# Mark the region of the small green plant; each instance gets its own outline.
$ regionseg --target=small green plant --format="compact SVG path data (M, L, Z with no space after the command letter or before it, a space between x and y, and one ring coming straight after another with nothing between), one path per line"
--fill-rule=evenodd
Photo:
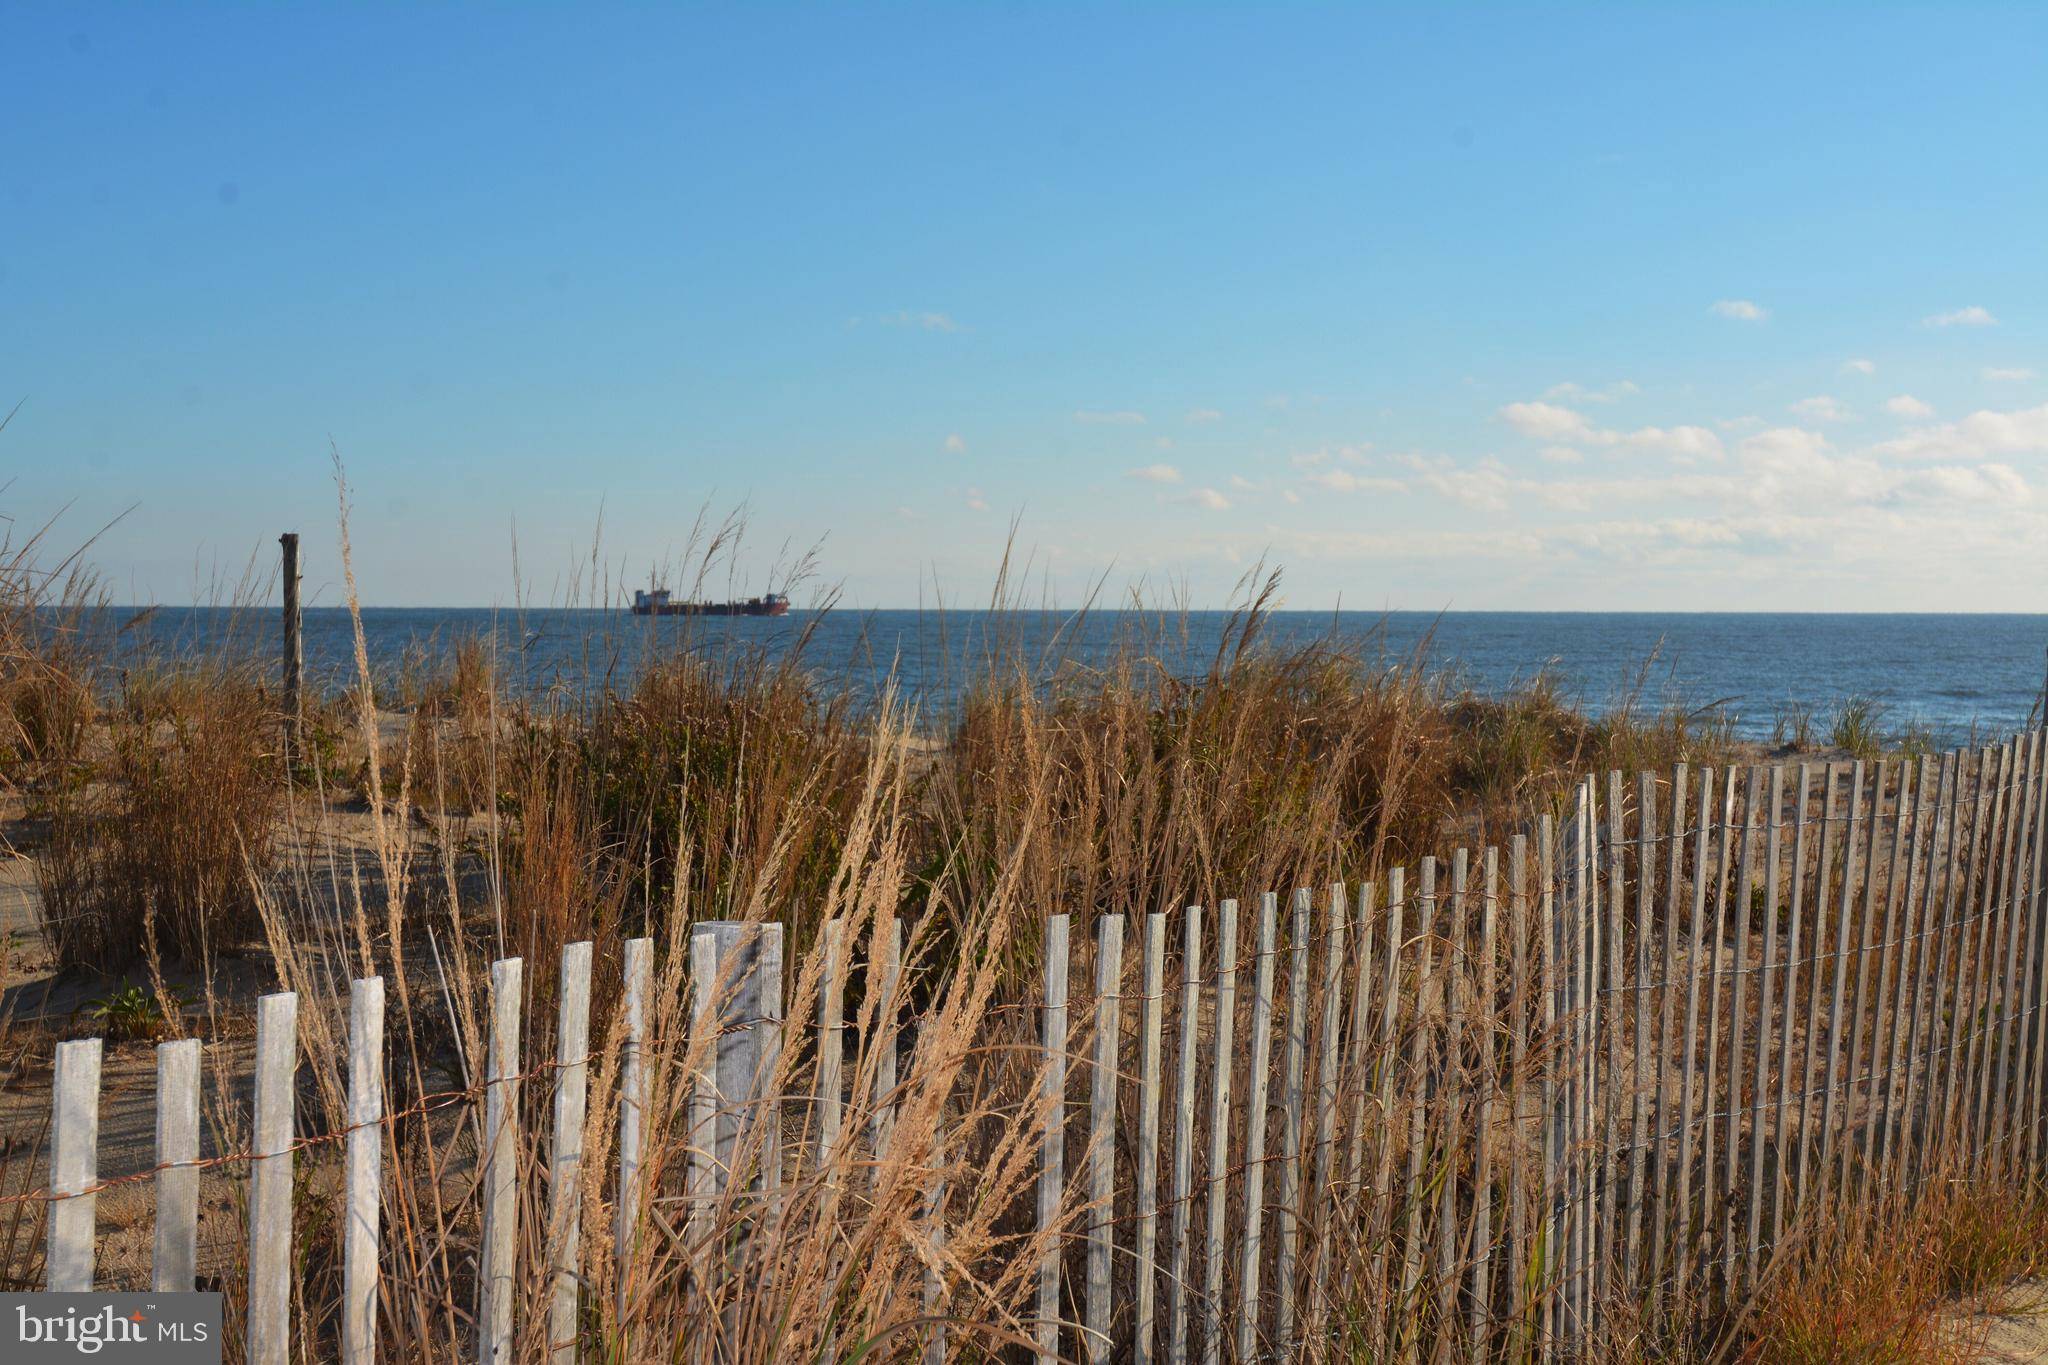
M170 1034L172 1020L165 1012L157 993L139 984L127 984L115 991L87 1002L86 1015L99 1025L104 1035L113 1040L160 1040ZM189 993L172 988L169 992L173 1004L181 1009L190 1003Z

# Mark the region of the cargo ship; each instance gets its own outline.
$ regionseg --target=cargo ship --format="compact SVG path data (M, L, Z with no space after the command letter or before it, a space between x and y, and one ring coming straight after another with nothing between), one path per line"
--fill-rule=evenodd
M667 589L635 590L631 612L643 616L775 617L787 614L790 604L787 595L773 593L748 599L716 603L678 602L671 600L671 593Z

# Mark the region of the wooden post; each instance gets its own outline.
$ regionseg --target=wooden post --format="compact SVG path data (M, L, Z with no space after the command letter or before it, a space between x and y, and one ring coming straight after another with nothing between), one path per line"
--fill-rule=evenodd
M1793 1146L1789 1133L1794 1012L1801 963L1802 917L1801 895L1804 885L1805 828L1808 814L1810 765L1801 764L1797 771L1793 837L1790 854L1791 864L1789 920L1781 1014L1779 1074L1775 1126L1779 1139L1777 1174L1773 1191L1771 1236L1774 1244L1782 1239ZM1805 1083L1802 1078L1800 1096L1800 1142L1804 1140Z
M1692 903L1689 924L1685 1021L1682 1052L1681 1105L1674 1226L1676 1280L1681 1293L1690 1279L1694 1245L1700 1221L1691 1199L1695 1117L1699 1112L1694 1084L1700 1023L1702 958L1706 951L1704 928L1712 821L1714 773L1711 767L1701 767Z
M1339 1036L1342 1026L1344 946L1349 908L1344 886L1340 883L1329 888L1329 918L1321 983L1322 1005L1317 1082L1317 1109L1314 1162L1306 1200L1309 1210L1312 1242L1308 1293L1307 1340L1321 1340L1328 1300L1325 1287L1339 1210L1347 1204L1348 1187L1342 1194L1332 1184L1340 1085Z
M2044 771L2036 791L2033 853L2027 888L2026 912L2034 962L2033 978L2027 994L2030 1010L2022 1060L2028 1085L2026 1129L2022 1146L2024 1172L2036 1173L2044 1094L2048 1086L2048 1026L2048 974L2048 923L2044 923L2042 896L2044 878L2043 861L2048 858L2048 731L2036 731L2036 738L2043 751Z
M57 1044L55 1051L52 1084L50 1183L52 1201L48 1216L45 1289L50 1292L83 1293L94 1289L98 1119L102 1041L96 1038Z
M302 679L303 673L301 587L302 576L299 559L299 534L285 533L280 536L282 556L283 657L283 708L285 749L288 763L296 763L302 750L303 730Z
M523 959L509 958L491 963L491 1029L488 1053L484 1139L482 1263L479 1273L478 1349L481 1365L508 1365L513 1358L513 1314L516 1285L518 1230L517 1187L520 1047Z
M1943 930L1945 889L1952 881L1953 856L1961 808L1961 754L1942 755L1933 824L1928 843L1927 874L1922 896L1921 977L1926 979L1924 990L1916 983L1910 1007L1907 1072L1902 1103L1902 1122L1909 1136L1908 1169L1903 1182L1909 1199L1918 1187L1932 1135L1931 1113L1927 1123L1914 1123L1914 1116L1934 1100L1934 1053L1941 1001L1940 982L1948 937Z
M1085 1359L1106 1362L1110 1355L1111 1277L1114 1252L1115 1140L1121 1024L1121 984L1124 917L1113 913L1100 916L1097 927L1095 1050L1091 1076L1090 1133L1088 1150L1089 1198L1083 1341Z
M1422 1168L1425 1156L1430 1083L1431 981L1433 914L1435 906L1436 861L1432 856L1421 859L1417 933L1418 962L1414 1002L1414 1022L1410 1036L1409 1075L1410 1115L1406 1181L1403 1203L1406 1215L1405 1259L1399 1297L1395 1304L1402 1329L1400 1359L1413 1360L1418 1344L1408 1330L1420 1319L1418 1297L1422 1273L1424 1234L1422 1219L1424 1211Z
M1494 1045L1496 1006L1496 908L1498 893L1498 849L1489 846L1484 852L1478 984L1476 1012L1468 1012L1468 1019L1476 1018L1476 1078L1479 1091L1474 1128L1472 1188L1473 1192L1468 1349L1476 1359L1491 1355L1487 1334L1491 1318L1491 1263L1493 1236L1490 1154L1496 1081Z
M1159 1126L1162 1081L1162 1043L1167 915L1155 911L1146 917L1141 976L1140 1068L1134 1273L1136 1280L1133 1359L1139 1365L1150 1365L1154 1357Z
M1762 1234L1763 1158L1772 1045L1774 971L1779 922L1779 876L1782 860L1783 765L1773 765L1770 771L1763 876L1765 919L1759 987L1757 1048L1750 1120L1749 1199L1745 1240L1744 1285L1753 1286L1757 1275Z
M157 1203L152 1286L157 1293L194 1292L197 1268L197 1218L200 1097L201 1042L195 1038L158 1044L157 1053L157 1111L156 1115Z
M615 1312L623 1325L626 1319L642 1191L647 1092L645 1060L647 1004L652 990L652 940L644 937L627 940L624 946L623 990L624 1033L620 1066L619 1168L614 1223Z
M830 1165L842 1123L845 1012L844 1007L845 960L844 921L835 919L824 924L821 931L823 960L817 1004L817 1059L815 1071L816 1106L818 1133L814 1164L821 1170Z
M1530 975L1527 882L1527 837L1517 833L1511 841L1509 863L1510 1018L1509 1107L1511 1130L1519 1147L1528 1121L1525 1077L1534 986ZM1518 1150L1506 1164L1507 1244L1505 1264L1509 1298L1508 1309L1512 1335L1509 1347L1510 1357L1526 1362L1535 1354L1527 1303L1530 1242L1522 1153ZM1539 1112L1533 1116L1540 1132L1547 1124L1547 1117Z
M287 992L260 997L258 1006L249 1203L249 1261L247 1359L251 1365L284 1365L289 1357L292 1253L292 1143L294 1135L297 994Z
M1822 1099L1820 1172L1826 1180L1835 1156L1834 1120L1842 1074L1843 1055L1840 1044L1845 1000L1851 928L1851 914L1857 877L1857 834L1861 820L1865 777L1863 761L1853 763L1835 946L1833 982L1829 1008L1828 1045L1825 1087Z
M1800 1141L1794 1155L1794 1210L1805 1209L1808 1167L1818 1172L1819 1135L1814 1115L1814 1082L1821 1029L1820 1018L1824 993L1824 945L1828 940L1828 908L1836 834L1839 785L1836 780L1836 766L1832 762L1821 767L1823 797L1819 851L1811 900L1813 907L1813 945L1806 1014L1806 1041L1800 1087ZM1834 942L1834 957L1839 957L1840 943Z
M1730 877L1737 837L1735 822L1736 767L1725 770L1718 807L1719 813L1712 821L1718 833L1719 861L1710 875L1714 884L1713 921L1710 933L1706 1046L1702 1098L1703 1114L1699 1244L1702 1291L1711 1290L1713 1272L1718 1268L1717 1239L1719 1205L1716 1156L1722 1025L1721 1001L1724 977L1723 949L1728 940L1731 899Z
M1369 1068L1367 1062L1370 1022L1371 974L1374 963L1374 885L1368 881L1359 887L1356 940L1357 957L1351 1030L1350 1062L1353 1076L1351 1121L1346 1159L1346 1187L1353 1203L1360 1198L1363 1184L1363 1165Z
M1197 1137L1195 1116L1202 948L1201 907L1189 906L1185 915L1180 1031L1174 1112L1175 1139L1171 1190L1173 1251L1168 1274L1169 1307L1167 1360L1170 1365L1186 1365L1190 1290L1193 1187L1193 1151Z
M1761 800L1761 770L1751 764L1747 773L1743 822L1739 840L1734 952L1732 975L1725 1163L1722 1190L1722 1280L1731 1303L1737 1292L1736 1208L1739 1201L1743 1076L1746 990L1754 866L1754 845Z
M1276 893L1266 892L1261 895L1258 946L1254 964L1255 982L1252 1006L1252 1034L1245 1122L1245 1198L1239 1290L1239 1314L1236 1325L1236 1359L1250 1361L1258 1338L1260 1253L1264 1214L1265 1143L1270 1075L1270 1055L1274 967L1278 913Z
M1908 1050L1910 1007L1918 1001L1925 964L1916 927L1920 915L1916 909L1921 889L1920 857L1924 844L1922 815L1930 803L1928 785L1932 761L1923 755L1916 769L1901 767L1905 877L1900 906L1899 958L1894 979L1891 1028L1882 1117L1884 1128L1881 1150L1887 1190L1895 1196L1900 1190L1905 1142L1900 1138L1906 1114L1899 1104L1906 1073L1911 1070L1912 1058Z
M581 1170L589 1072L588 1024L593 944L587 940L566 944L561 950L553 1124L550 1158L549 1261L553 1279L549 1329L550 1355L555 1365L575 1365L579 1335Z
M1438 1292L1438 1349L1456 1349L1459 1326L1457 1308L1463 1278L1458 1269L1463 1125L1466 1117L1463 1092L1466 1019L1468 925L1467 920L1468 850L1454 850L1445 927L1443 968L1438 995L1442 1048L1436 1073L1441 1090L1441 1102L1435 1106L1439 1137L1436 1281Z
M1540 1081L1543 1129L1543 1169L1540 1196L1543 1250L1538 1360L1555 1360L1563 1327L1560 1267L1563 1263L1567 1185L1564 1173L1568 1133L1567 1060L1559 1028L1565 967L1563 928L1557 916L1558 860L1553 816L1546 810L1538 821L1538 934L1541 947L1541 1017L1544 1060Z
M784 1018L783 983L783 926L777 922L703 921L694 927L692 939L709 937L719 997L710 1003L716 1036L713 1093L714 1170L721 1190L736 1177L743 1177L747 1188L773 1192L781 1184L779 1100L773 1089L780 1061Z
M898 994L903 948L903 924L893 917L888 920L886 934L876 931L882 947L879 980L871 962L869 979L873 992L873 1013L877 1052L870 1123L870 1146L878 1164L893 1132L898 1077Z
M1673 1050L1680 993L1676 986L1679 968L1679 898L1683 867L1683 844L1688 768L1683 762L1674 766L1671 782L1671 821L1665 883L1665 914L1663 932L1663 988L1659 1015L1655 1091L1657 1100L1652 1157L1654 1193L1652 1199L1650 1245L1651 1313L1660 1317L1665 1295L1664 1272L1671 1185L1675 1174L1664 1162L1664 1136L1673 1129L1673 1105L1665 1090L1673 1068ZM1681 1126L1686 1120L1683 1097L1676 1108ZM1696 948L1686 956L1696 964Z
M1294 1322L1294 1284L1299 1226L1308 1014L1307 982L1312 938L1310 891L1298 887L1294 897L1289 979L1289 999L1283 1067L1282 1141L1275 1209L1276 1252L1274 1274L1277 1299L1273 1343L1283 1354L1292 1351Z
M1378 1212L1372 1234L1379 1247L1379 1297L1386 1320L1379 1324L1378 1340L1385 1342L1386 1328L1401 1304L1386 1290L1391 1278L1393 1235L1393 1165L1396 1133L1393 1110L1399 1068L1398 1031L1401 1015L1401 959L1406 942L1403 923L1407 904L1404 868L1393 868L1388 874L1387 941L1380 1021L1381 1060L1378 1100L1380 1124L1374 1201Z
M1632 1291L1639 1287L1644 1224L1650 1202L1645 1188L1652 1103L1656 1097L1647 1081L1651 1075L1650 1042L1652 967L1651 905L1655 892L1656 812L1656 774L1639 771L1636 781L1637 835L1634 937L1632 1119L1628 1184L1628 1226L1624 1265L1625 1280Z
M2008 940L2003 969L2000 974L2002 1004L1995 1079L1992 1130L1997 1142L1996 1155L2001 1173L2009 1171L2012 1158L2017 1155L2017 1121L2024 1104L2024 1068L2016 1065L2025 1042L2024 1010L2031 997L2032 933L2022 927L2031 923L2025 885L2030 863L2029 844L2033 834L2036 786L2040 779L2040 737L2037 731L2020 741L2026 757L2010 887L2005 898Z
M350 1000L348 1132L345 1155L344 1291L341 1318L342 1359L346 1365L374 1365L376 1357L381 1219L381 1164L384 1102L383 1071L384 985L381 976L372 976L351 982Z
M1903 761L1899 766L1889 866L1886 881L1883 925L1876 994L1872 1002L1873 1032L1870 1060L1872 1075L1868 1093L1868 1114L1863 1128L1861 1156L1866 1178L1882 1196L1888 1188L1882 1174L1888 1164L1880 1138L1890 1141L1890 1107L1893 1096L1900 1009L1887 1007L1904 978L1900 921L1910 875L1910 850L1913 827L1913 764Z
M1215 1003L1213 1075L1210 1110L1210 1142L1205 1180L1207 1197L1205 1243L1203 1365L1214 1365L1220 1359L1226 1319L1223 1303L1232 1071L1234 1067L1235 980L1237 964L1238 904L1233 898L1220 904L1217 941L1219 958Z
M1046 960L1041 1042L1044 1065L1041 1100L1045 1115L1037 1205L1037 1225L1040 1237L1045 1239L1037 1276L1036 1354L1039 1365L1056 1365L1059 1360L1061 1237L1058 1230L1065 1183L1065 1112L1069 947L1070 919L1063 913L1048 918L1045 931Z

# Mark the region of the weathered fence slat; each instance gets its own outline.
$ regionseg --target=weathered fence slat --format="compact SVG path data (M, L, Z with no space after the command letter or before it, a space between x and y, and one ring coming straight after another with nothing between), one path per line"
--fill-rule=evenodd
M1202 970L1202 909L1191 905L1185 912L1182 970L1180 1029L1173 1114L1174 1142L1171 1190L1172 1206L1172 1251L1167 1274L1169 1303L1166 1359L1170 1365L1185 1365L1187 1358L1193 1216L1193 1155L1198 1133L1195 1114Z
M52 1115L50 1149L50 1190L53 1201L48 1214L45 1289L52 1292L90 1292L94 1286L97 1159L102 1042L98 1038L59 1043L55 1049L52 1082Z
M258 1002L249 1202L249 1257L247 1358L251 1365L282 1365L289 1358L292 1248L292 1147L294 1139L297 994L288 992L263 996Z
M1699 1112L1694 1085L1702 999L1702 959L1707 950L1704 934L1714 772L1709 766L1700 768L1698 821L1687 948L1687 972L1684 1038L1682 1050L1681 1111L1674 1226L1676 1281L1682 1291L1690 1280L1694 1246L1699 1222L1691 1198L1695 1122Z
M1772 765L1769 776L1762 874L1765 912L1759 983L1757 1046L1750 1118L1748 1177L1749 1196L1745 1236L1746 1254L1742 1282L1746 1289L1756 1282L1762 1233L1763 1164L1772 1043L1774 972L1779 923L1779 892L1782 852L1783 766ZM1731 1098L1733 1107L1740 1107L1740 1093Z
M625 941L623 964L623 1032L619 1074L619 1157L614 1222L615 1311L623 1322L628 1315L641 1204L648 1078L646 1068L647 1008L652 989L652 941L646 937Z
M1203 1345L1203 1365L1217 1365L1225 1332L1224 1275L1226 1203L1228 1186L1231 1082L1235 1059L1234 1032L1238 929L1238 904L1233 898L1220 904L1217 940L1219 957L1214 1016L1215 1049L1211 1094L1208 1159L1205 1174L1207 1205L1206 1209L1203 1322L1197 1330Z
M345 1156L344 1292L341 1319L342 1360L348 1365L373 1365L376 1357L381 1217L381 1174L384 1060L384 982L379 976L352 981L350 995L348 1132Z
M1252 1359L1258 1336L1265 1157L1269 1088L1274 966L1278 912L1276 893L1261 894L1257 952L1255 957L1244 1152L1245 1188L1235 1352L1239 1361Z
M1648 1304L1653 1321L1661 1315L1665 1294L1664 1274L1673 1172L1665 1161L1665 1136L1673 1127L1673 1105L1667 1087L1672 1067L1671 1055L1677 1028L1679 952L1679 898L1682 873L1687 765L1676 764L1670 784L1671 818L1665 888L1662 981L1655 1080L1656 1110L1653 1125L1655 1143L1652 1153L1652 1198L1650 1244L1650 1293ZM1686 1120L1682 1097L1677 1107L1680 1124ZM1696 962L1696 949L1687 953L1687 960Z
M517 1257L518 1117L523 959L509 958L491 963L490 1032L486 1078L486 1115L484 1138L482 1261L479 1273L478 1350L482 1365L511 1361Z
M1377 1148L1377 1177L1374 1188L1379 1213L1371 1232L1381 1249L1377 1262L1382 1320L1375 1325L1377 1342L1386 1343L1399 1308L1390 1290L1393 1235L1393 1169L1396 1135L1393 1106L1399 1069L1397 1047L1401 995L1400 979L1407 901L1404 869L1396 867L1388 873L1388 916L1385 975L1382 990L1380 1083L1378 1097L1380 1127Z
M1496 1086L1496 1067L1494 1045L1496 998L1496 907L1499 888L1497 850L1489 846L1484 853L1480 907L1480 937L1475 1010L1466 1013L1475 1023L1475 1075L1479 1089L1474 1124L1472 1189L1473 1207L1468 1318L1468 1346L1475 1358L1489 1355L1487 1337L1492 1305L1493 1196L1490 1160Z
M1624 1280L1632 1289L1640 1283L1641 1243L1650 1199L1646 1195L1645 1182L1652 1092L1648 1084L1652 969L1651 907L1655 892L1656 817L1656 776L1642 771L1636 777L1637 838L1633 970L1633 1028L1632 1115L1627 1184L1628 1227L1624 1259Z
M1879 1143L1882 1177L1888 1198L1900 1193L1904 1152L1911 1139L1901 1133L1908 1127L1900 1099L1904 1088L1902 1072L1910 1070L1909 1033L1912 1006L1919 998L1919 979L1924 970L1924 958L1919 951L1917 898L1921 893L1920 857L1925 842L1922 833L1929 796L1930 760L1924 756L1916 766L1902 769L1903 834L1905 878L1901 895L1898 934L1900 942L1892 996L1892 1013L1881 1120L1882 1134Z
M1294 1342L1295 1266L1299 1233L1308 1017L1308 980L1312 939L1311 896L1307 888L1298 888L1294 894L1289 977L1289 992L1283 1068L1282 1139L1274 1215L1276 1238L1274 1344L1284 1352Z
M1731 1002L1727 1078L1726 1133L1722 1190L1721 1279L1731 1301L1741 1288L1736 1273L1738 1245L1735 1233L1742 1165L1742 1106L1746 992L1754 867L1754 846L1760 807L1762 770L1751 764L1746 773L1744 811L1737 852L1736 900L1728 911L1735 921L1734 954L1731 965Z
M578 1309L582 1277L580 1260L583 1147L589 1075L589 1020L592 944L586 940L564 945L561 951L549 1183L550 1204L548 1259L552 1279L549 1330L550 1355L555 1365L572 1365L578 1354Z
M1316 1083L1317 1100L1312 1171L1305 1199L1295 1201L1308 1207L1311 1242L1305 1339L1322 1340L1327 1310L1327 1276L1331 1259L1331 1245L1348 1198L1332 1185L1340 1085L1340 1033L1343 1023L1343 971L1349 904L1344 886L1340 882L1329 887L1328 921L1320 989L1322 1003Z
M887 921L885 933L879 927L876 934L881 952L879 973L871 963L869 974L876 1054L869 1144L878 1161L888 1145L894 1124L898 1078L898 993L901 974L904 933L903 922L892 917Z
M1045 1241L1037 1276L1036 1342L1039 1365L1055 1365L1059 1358L1061 1237L1059 1232L1065 1185L1065 1128L1069 943L1069 917L1056 913L1046 921L1041 1044L1044 1054L1041 1100L1044 1126L1037 1205L1037 1234Z
M1414 1359L1418 1346L1411 1331L1416 1321L1423 1260L1423 1168L1430 1089L1431 977L1436 861L1426 856L1420 863L1416 934L1417 954L1414 1019L1410 1034L1408 1095L1410 1106L1408 1155L1403 1206L1406 1211L1405 1257L1399 1299L1393 1306L1399 1331L1402 1359Z
M1084 1356L1090 1360L1107 1360L1110 1354L1111 1278L1114 1249L1116 1125L1122 990L1121 986L1124 916L1113 913L1101 916L1097 923L1095 1050L1091 1072L1090 1133L1087 1155L1089 1208L1086 1252L1085 1311L1083 1339Z
M1438 1179L1437 1240L1434 1277L1438 1293L1438 1349L1455 1348L1459 1331L1458 1298L1464 1277L1459 1271L1460 1177L1464 1112L1463 1086L1466 1014L1468 852L1462 848L1454 852L1444 934L1444 962L1440 979L1438 1016L1443 1040L1437 1072L1440 1098L1436 1106Z
M1167 915L1154 911L1146 916L1140 978L1141 992L1138 1149L1136 1155L1135 1199L1133 1357L1137 1365L1149 1365L1155 1356L1159 1126L1162 1084L1162 1038Z
M816 1168L829 1167L842 1125L842 1094L844 1059L845 922L836 918L821 925L822 973L818 994L815 1081L818 1134L814 1158Z
M195 1165L200 1155L200 1084L202 1045L198 1039L183 1039L157 1045L156 1131L157 1192L151 1288L157 1293L192 1292L196 1287L199 1172ZM357 1137L350 1133L351 1153Z

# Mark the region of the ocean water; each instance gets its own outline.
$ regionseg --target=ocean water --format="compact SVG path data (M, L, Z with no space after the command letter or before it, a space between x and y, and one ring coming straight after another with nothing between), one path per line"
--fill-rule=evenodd
M1923 726L1947 743L2024 726L2048 675L2048 615L1278 612L1264 622L1263 639L1281 647L1337 635L1391 662L1422 652L1480 691L1502 691L1547 670L1579 705L1601 712L1632 696L1649 706L1724 707L1747 738L1768 739L1780 714L1803 709L1823 734L1829 717L1851 697L1876 701L1891 727ZM1135 634L1170 672L1189 677L1206 669L1236 618L1220 611L1179 614L1098 613L1081 619L1051 612L795 611L783 618L652 619L596 609L364 608L364 636L373 667L388 676L412 657L429 657L470 636L491 641L506 679L516 688L623 689L649 660L680 651L801 648L808 669L870 697L890 678L928 714L943 714L991 648L1030 660L1036 673L1099 666ZM88 628L123 656L227 644L261 655L276 653L281 629L277 612L212 608L112 608ZM303 646L311 686L337 686L353 676L353 634L345 608L307 609Z

